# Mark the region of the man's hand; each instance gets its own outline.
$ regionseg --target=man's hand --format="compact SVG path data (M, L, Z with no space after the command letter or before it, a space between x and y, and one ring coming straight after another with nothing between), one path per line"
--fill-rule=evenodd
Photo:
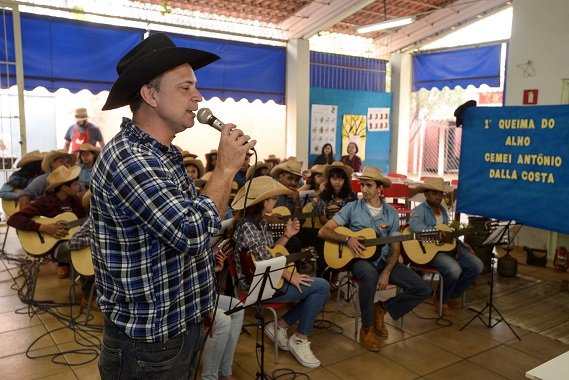
M39 231L42 232L46 233L58 239L60 239L66 237L68 233L68 229L66 223L62 222L56 222L58 223L44 224L40 224L40 226Z
M290 237L294 236L295 235L299 232L300 228L300 224L299 220L295 218L296 219L290 219L288 220L286 225L285 234Z
M255 146L256 142L255 140L250 140L250 136L244 134L242 130L236 128L235 124L226 124L221 132L221 137L219 145L216 166L217 169L218 165L223 171L232 176L241 168L245 159L247 153Z
M347 245L350 249L351 250L354 257L358 258L363 257L363 253L366 247L356 238L352 237L348 240Z
M299 274L298 272L294 272L290 277L288 281L298 289L300 293L302 293L301 286L302 285L309 287L310 287L314 279L309 276L305 274Z
M389 271L383 270L379 276L378 281L378 288L381 290L386 290L389 283L389 281L390 273L388 272Z
M220 250L218 250L214 255L214 256L216 263L215 267L214 268L214 272L220 272L222 271L224 266L224 262L226 258L226 255Z

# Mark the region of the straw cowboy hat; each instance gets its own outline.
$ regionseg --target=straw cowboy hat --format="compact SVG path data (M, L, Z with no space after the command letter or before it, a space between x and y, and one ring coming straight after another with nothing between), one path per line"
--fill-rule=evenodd
M205 169L202 161L201 160L189 157L187 157L183 159L184 165L186 167L190 165L195 166L198 170L198 178L200 178L204 175Z
M38 161L42 161L45 155L45 154L37 150L35 150L25 154L18 162L16 165L16 168L20 168L30 163Z
M283 172L287 172L300 177L302 176L301 167L302 169L302 163L293 158L286 161L273 167L271 171L271 176L276 178Z
M190 151L185 150L181 150L182 159L183 158L191 158L196 159L198 156L195 154L188 152Z
M60 166L52 172L47 176L48 185L44 191L49 191L60 185L78 178L81 168L77 166L74 166L70 168L64 166Z
M205 66L219 59L217 55L205 51L187 48L177 47L165 33L157 33L149 36L133 48L117 63L116 70L119 76L111 89L103 110L109 110L128 105L136 92L145 84L166 71L187 63L195 70Z
M268 164L261 161L262 162L259 162L255 165L251 166L247 169L246 176L246 180L248 180L253 177L253 176L255 172L256 171L261 168L265 168L270 171L272 169L271 168Z
M312 175L319 174L324 175L326 165L319 164L315 164L309 169L310 175Z
M334 161L333 163L325 166L324 175L326 179L329 179L330 175L330 171L334 169L339 169L345 172L349 180L351 178L353 171L353 170L350 166L346 165L339 161Z
M265 162L273 162L277 164L279 164L281 160L279 160L281 159L275 156L277 155L271 154L265 160Z
M101 148L99 147L93 146L92 144L88 143L83 143L79 148L79 152L84 151L89 151L93 153L95 157L101 152Z
M279 195L291 194L294 192L269 176L260 176L252 179L247 199L246 206L249 207L259 203L267 199L275 197ZM246 185L241 187L235 196L232 206L233 210L240 210L244 208L245 204L245 195L249 186L250 185Z
M90 205L91 196L92 194L90 190L87 190L84 194L81 200L82 204L82 206L86 209L88 209Z
M44 173L47 173L51 171L51 165L54 160L58 158L68 156L71 161L72 166L76 161L76 155L68 153L65 149L61 149L59 150L53 150L47 153L43 158L41 166Z
M210 151L210 152L205 154L206 158L210 156L215 154L216 156L218 153L217 149L213 149L211 150Z
M364 168L359 178L360 180L364 179L365 180L372 180L380 182L384 188L391 186L391 180L383 175L380 169L376 167L370 166Z
M451 187L446 185L443 178L435 177L428 177L424 179L423 183L415 187L415 190L417 193L426 191L427 190L440 191L444 193L452 192L453 190Z
M77 108L75 111L75 117L77 121L84 121L88 119L88 114L86 108L80 107L82 108Z

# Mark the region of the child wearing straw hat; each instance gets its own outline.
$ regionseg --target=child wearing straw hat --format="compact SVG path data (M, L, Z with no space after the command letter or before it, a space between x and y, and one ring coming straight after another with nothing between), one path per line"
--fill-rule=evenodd
M296 302L289 311L278 320L277 327L277 337L274 336L274 322L265 326L265 334L272 340L277 341L279 348L285 351L290 351L301 365L311 368L320 367L320 362L312 352L308 338L312 331L315 318L330 298L330 288L328 282L320 278L314 278L285 268L282 277L287 282L280 290L284 292L274 298L274 302ZM265 213L270 213L275 205L277 196L292 193L289 189L268 176L261 176L252 179L250 188L246 185L239 190L232 205L235 211L236 226L233 238L236 243L235 252L248 251L258 260L266 260L273 257L267 248L278 244L284 246L290 238L297 234L300 229L300 224L298 220L288 219L284 233L278 240L274 241L267 221L264 217ZM297 332L288 337L286 328L299 321ZM240 262L239 255L235 255L237 270L240 278L243 278L243 270ZM250 285L243 281L244 290Z
M483 262L476 256L471 248L457 239L457 245L454 252L437 253L428 265L436 268L442 274L444 283L442 312L446 317L452 314L450 308L461 308L460 296L475 280L483 270ZM424 182L416 187L416 192L423 192L426 200L413 209L410 217L409 226L414 233L434 228L438 224L449 225L449 218L446 208L441 206L444 194L454 190L446 185L443 178L433 177L426 177ZM433 300L437 311L439 307L439 297L435 294Z

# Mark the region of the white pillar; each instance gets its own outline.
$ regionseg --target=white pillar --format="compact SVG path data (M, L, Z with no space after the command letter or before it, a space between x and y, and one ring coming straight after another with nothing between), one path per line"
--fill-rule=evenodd
M286 93L285 97L286 109L286 132L285 151L287 156L296 156L300 161L304 161L304 168L308 167L309 131L309 107L310 85L310 61L309 40L297 39L295 40L290 40L287 45L286 66Z
M391 90L393 94L392 115L391 138L390 170L405 175L408 171L409 133L410 123L410 102L412 79L411 81L412 57L410 54L395 54L391 60Z

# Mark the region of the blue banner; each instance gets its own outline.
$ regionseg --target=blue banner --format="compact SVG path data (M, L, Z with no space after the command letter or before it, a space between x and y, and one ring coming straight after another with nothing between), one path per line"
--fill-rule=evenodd
M502 220L514 220L522 224L569 234L569 105L551 106L472 107L465 110L461 148L457 210L464 213L484 216Z

